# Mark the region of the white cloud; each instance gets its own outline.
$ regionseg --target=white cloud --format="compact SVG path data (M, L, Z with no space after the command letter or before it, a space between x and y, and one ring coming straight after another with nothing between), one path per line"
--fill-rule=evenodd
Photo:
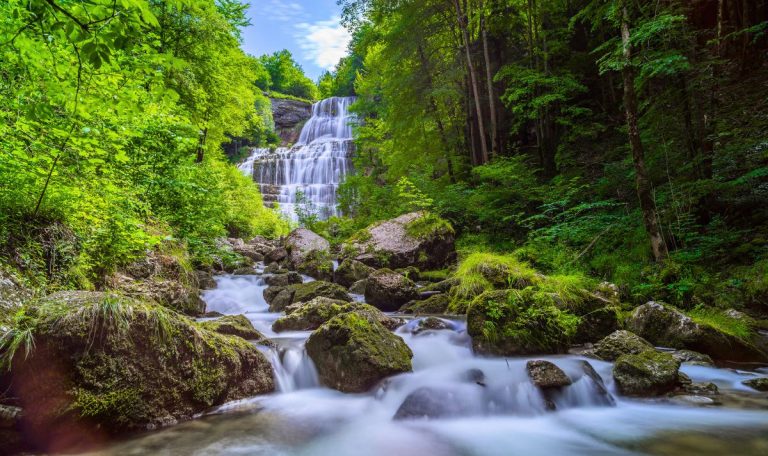
M303 6L301 4L294 2L286 2L279 0L270 0L264 8L258 10L260 14L278 21L285 22L298 22L306 19L306 13Z
M340 59L346 55L348 45L351 39L351 35L340 23L340 17L335 17L329 20L310 23L301 23L296 25L297 33L296 38L300 47L304 52L304 57L312 61L318 66L327 70L332 70L336 65Z

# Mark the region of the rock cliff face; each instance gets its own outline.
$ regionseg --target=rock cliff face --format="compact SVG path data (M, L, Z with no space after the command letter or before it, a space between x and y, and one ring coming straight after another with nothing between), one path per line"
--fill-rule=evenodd
M272 98L272 113L276 132L282 141L281 146L288 146L297 142L303 125L311 116L312 112L312 105L309 103L295 100Z

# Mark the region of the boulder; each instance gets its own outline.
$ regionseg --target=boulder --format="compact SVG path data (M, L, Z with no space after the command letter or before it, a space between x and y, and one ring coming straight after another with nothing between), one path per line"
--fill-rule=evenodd
M244 267L238 268L233 271L232 272L233 275L241 275L245 276L250 275L257 275L257 273L254 267L252 266L248 266Z
M237 238L230 238L226 241L232 246L232 250L236 253L257 262L263 261L265 253L264 248L259 242L250 243L252 242L247 243L241 239Z
M606 387L602 378L595 370L591 364L587 361L582 360L580 363L582 370L582 374L590 379L592 383L592 387L599 401L603 405L615 405L615 401Z
M260 343L266 342L269 340L253 327L253 325L249 319L243 315L231 315L221 317L215 320L202 322L201 326L211 331L226 335L236 336L248 340L256 341Z
M433 295L428 298L423 300L411 301L402 307L400 311L407 314L422 315L427 315L431 314L435 315L446 314L449 303L449 299L447 295L441 293Z
M690 350L677 350L671 353L674 358L683 363L691 365L708 366L713 366L714 362L710 356Z
M764 392L768 392L768 378L762 377L764 378L758 378L747 380L741 383L747 386L758 391Z
M384 311L395 311L408 302L417 298L418 294L415 284L410 280L403 276L389 269L380 269L371 274L366 281L365 296L366 302Z
M625 330L618 330L607 336L597 343L594 350L595 355L600 358L607 361L614 361L619 357L626 354L638 354L654 347L647 341L633 333Z
M300 273L294 272L290 272L286 273L278 274L264 277L265 283L269 286L280 287L284 287L290 285L303 283L303 278Z
M293 304L285 309L286 315L275 321L272 328L275 332L290 331L297 331L314 330L330 319L340 314L354 310L364 304L354 303L332 299L320 296L304 303Z
M557 365L545 360L531 360L526 363L527 373L533 384L542 389L556 389L571 385L572 381Z
M217 283L212 274L208 271L197 270L195 273L197 280L199 289L213 289L217 287Z
M619 390L623 394L637 396L651 396L663 394L674 389L677 383L680 364L671 354L657 351L651 349L638 354L626 354L619 357L616 361L613 368L613 375Z
M289 305L300 302L306 302L319 296L348 302L352 300L346 290L338 284L322 281L314 281L305 283L289 285L285 287L269 287L264 290L264 297L269 306L270 312L278 312L283 311Z
M579 313L580 321L573 339L573 343L584 343L595 342L619 329L620 325L617 315L616 309L611 307L603 307L584 313Z
M21 347L13 358L9 375L11 392L23 409L22 426L29 435L34 435L43 450L58 449L70 442L74 431L77 438L129 431L149 429L183 420L223 403L273 391L274 387L272 368L265 356L249 342L237 337L225 336L208 330L178 313L158 305L106 293L88 292L60 292L41 300L28 309L29 318L26 323L36 343L28 354Z
M364 295L366 286L367 286L367 280L361 280L352 284L349 288L349 292L358 295Z
M264 274L282 274L290 272L290 271L281 267L279 263L275 262L271 262L266 266L264 270Z
M23 303L32 298L33 295L31 291L22 286L20 282L13 276L0 268L0 333L4 332L4 328L11 324L15 312L21 307Z
M300 228L291 232L284 241L283 244L288 254L288 261L291 266L298 271L311 276L315 278L329 281L333 279L333 265L329 250L330 250L330 245L328 241L310 230L304 228Z
M276 247L265 255L265 261L268 263L279 263L288 258L289 254L287 250L283 247Z
M462 401L460 396L447 389L443 389L430 387L422 387L417 389L408 395L398 409L393 418L395 420L432 419L441 418L462 417L468 415L472 411L470 406Z
M473 348L477 353L504 356L562 353L567 350L570 340L579 322L579 318L559 309L549 294L538 292L529 288L522 290L499 290L486 292L474 299L469 307L467 315L467 330L472 339Z
M394 269L412 266L422 269L439 269L455 260L454 230L449 223L427 212L413 212L393 219L375 224L356 234L342 248L345 256L355 259L375 268L385 267Z
M441 330L452 330L454 325L441 319L434 317L427 317L419 321L417 326L412 333L419 334L425 331L434 330L432 331Z
M459 284L460 280L456 278L449 278L438 282L429 284L420 289L423 291L436 291L442 293L448 293L451 289Z
M716 359L736 361L748 361L763 362L768 361L768 354L753 343L725 333L707 324L696 322L691 318L673 307L662 303L652 301L636 308L626 322L627 328L656 345L674 348L694 350L708 355Z
M358 261L350 259L343 260L334 273L334 282L342 285L348 287L361 280L366 279L376 270Z
M306 351L315 364L321 382L325 385L343 392L366 392L386 377L412 370L411 359L413 355L410 349L401 338L391 332L367 312L357 312L353 311L336 316L318 328L307 340Z

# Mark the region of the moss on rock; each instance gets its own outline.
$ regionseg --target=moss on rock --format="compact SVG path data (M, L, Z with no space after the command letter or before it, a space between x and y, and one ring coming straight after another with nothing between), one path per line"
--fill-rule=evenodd
M449 299L447 295L441 293L433 295L426 299L422 300L411 301L401 308L400 311L407 314L422 315L439 315L448 313Z
M306 344L308 354L315 363L321 382L325 385L343 392L366 392L380 381L388 376L411 371L411 359L413 355L410 349L401 338L393 334L368 312L353 311L336 316L324 324L311 335Z
M11 364L10 375L11 391L24 409L24 426L40 438L43 444L60 430L73 427L100 429L109 433L158 427L188 418L217 404L272 391L274 386L270 363L261 352L244 339L213 333L182 315L161 306L111 294L88 292L61 292L39 301L27 310L29 316L12 329L12 340L33 338L34 344L27 353L24 343L15 351L7 350L5 355Z
M654 348L649 342L631 332L624 330L618 330L605 337L596 344L594 352L600 358L607 361L612 361L626 354L638 354Z
M366 280L365 297L366 302L384 311L395 311L411 300L418 298L418 294L415 283L404 276L389 269L380 269L371 274Z
M269 287L264 290L264 297L266 301L270 306L270 311L275 312L283 311L289 305L300 302L307 302L319 296L345 301L352 301L346 289L337 284L323 281L314 281L306 283L295 284L284 287Z
M528 288L523 290L505 290L485 292L473 300L467 312L468 331L473 340L473 347L476 352L506 356L531 354L560 353L566 350L579 322L579 317L558 308L551 295Z
M344 259L334 273L334 282L346 287L350 287L357 281L366 279L376 270L358 261L351 259Z
M236 336L248 340L256 341L262 343L267 341L266 337L256 330L250 320L245 315L229 315L213 320L207 321L200 323L201 327L220 334Z
M620 392L627 395L644 396L650 396L663 394L675 388L678 380L678 370L681 363L670 354L650 349L637 354L628 354L620 356L616 361L613 370L613 375Z

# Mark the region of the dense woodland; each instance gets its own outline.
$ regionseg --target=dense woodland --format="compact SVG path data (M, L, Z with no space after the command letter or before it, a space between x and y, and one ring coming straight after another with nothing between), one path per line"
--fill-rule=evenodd
M704 304L731 306L764 305L768 283L767 200L768 170L768 67L768 4L763 1L708 0L688 1L431 0L416 2L362 0L343 2L345 23L355 32L349 56L320 81L321 94L358 95L356 110L363 122L357 130L357 174L343 187L343 200L350 215L367 222L395 215L410 206L428 207L452 221L461 232L467 249L515 250L538 267L551 272L580 273L620 283L626 296L638 301L654 297L688 307ZM395 193L401 205L389 203Z

